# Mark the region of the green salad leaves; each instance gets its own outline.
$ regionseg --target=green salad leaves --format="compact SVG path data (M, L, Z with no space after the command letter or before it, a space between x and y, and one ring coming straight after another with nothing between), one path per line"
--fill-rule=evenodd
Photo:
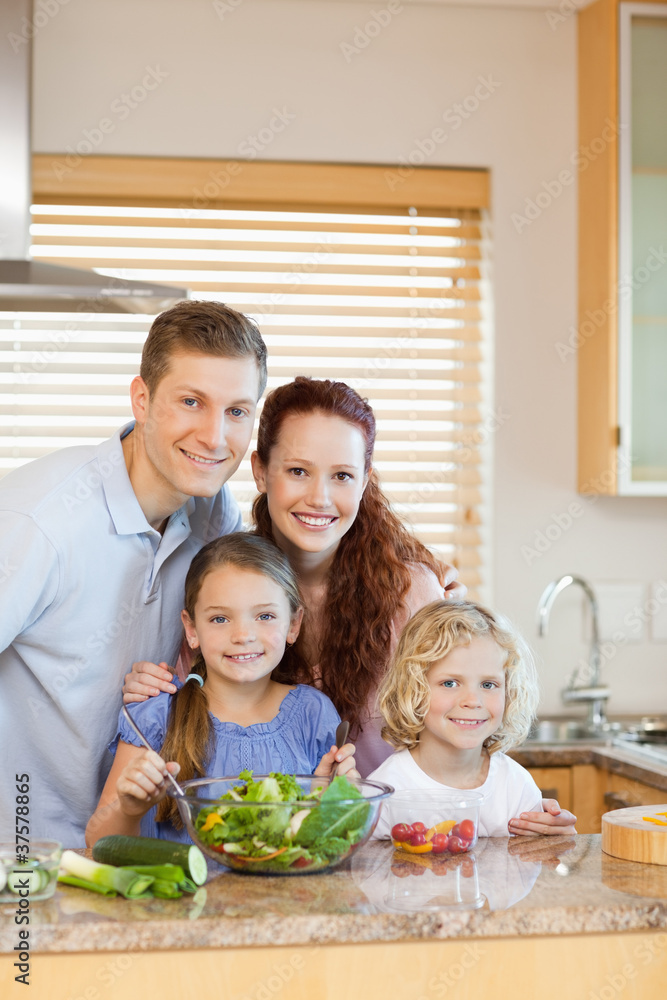
M306 792L292 775L273 773L260 781L254 781L250 770L239 775L240 785L234 787L213 805L202 808L194 822L200 840L220 855L220 862L238 870L262 872L283 872L290 869L318 870L342 859L367 833L371 809L359 790L344 776L338 776L328 785L319 784L313 778L313 787Z

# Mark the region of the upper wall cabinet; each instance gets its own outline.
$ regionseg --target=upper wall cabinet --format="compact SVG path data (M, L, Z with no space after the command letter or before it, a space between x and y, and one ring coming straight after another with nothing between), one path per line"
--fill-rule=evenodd
M643 496L667 495L667 3L620 3L616 0L598 0L579 13L579 140L588 166L579 176L579 320L576 338L579 367L579 486L580 492Z

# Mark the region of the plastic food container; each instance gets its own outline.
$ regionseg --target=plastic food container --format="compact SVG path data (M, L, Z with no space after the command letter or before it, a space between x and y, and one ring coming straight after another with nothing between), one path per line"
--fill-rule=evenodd
M412 911L431 911L445 909L456 909L469 910L481 908L487 900L480 890L477 862L474 854L461 856L428 854L420 856L410 856L404 852L394 851L383 903L389 909L401 912Z
M475 791L453 792L447 789L442 791L420 790L396 792L386 804L385 808L394 847L408 855L421 856L456 855L468 852L478 842L479 810L483 796Z
M51 898L55 891L62 848L60 842L43 840L34 840L29 843L29 854L19 853L18 857L27 857L25 862L17 861L16 843L0 843L0 904L10 903L15 906L25 899L30 904Z
M326 803L317 799L296 799L292 801L250 801L246 800L218 802L221 796L244 785L242 778L224 778L194 779L183 783L186 798L176 798L180 814L192 840L208 857L242 874L277 874L281 875L310 874L337 866L368 840L377 823L381 805L392 793L391 787L374 781L348 779L358 794L348 799L338 798ZM213 845L208 837L204 840L202 826L217 825L217 821L207 819L212 807L217 807L222 820L226 821L231 813L241 810L244 826L258 838L262 837L264 856L248 856L241 843L230 842ZM296 775L295 780L306 795L312 794L317 787L321 793L330 783L330 778ZM306 818L317 810L314 824L304 825ZM254 781L258 782L270 776L254 774ZM232 817L229 827L236 826Z

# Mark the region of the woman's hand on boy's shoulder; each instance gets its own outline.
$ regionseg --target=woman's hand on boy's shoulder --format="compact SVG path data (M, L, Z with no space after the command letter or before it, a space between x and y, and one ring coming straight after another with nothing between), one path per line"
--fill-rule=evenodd
M139 661L132 664L131 672L125 675L124 684L122 690L124 703L142 702L163 692L175 693L177 689L172 682L173 671L165 661L158 664L147 661Z
M459 602L465 599L467 592L467 587L458 578L458 572L457 568L448 564L444 564L444 595L445 599L455 602Z
M510 834L527 836L544 835L566 836L576 834L576 816L567 810L562 809L556 799L543 799L543 812L523 812L518 818L514 818L509 821L508 828Z

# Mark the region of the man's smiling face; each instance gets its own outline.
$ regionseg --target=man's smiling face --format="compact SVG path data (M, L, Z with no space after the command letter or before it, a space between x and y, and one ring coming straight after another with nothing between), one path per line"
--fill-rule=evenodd
M134 380L132 387L133 412L141 433L143 448L143 478L150 480L151 490L174 511L190 496L213 497L238 467L248 447L253 427L258 395L258 369L254 357L228 358L179 351L171 356L169 369L151 395L141 377Z

